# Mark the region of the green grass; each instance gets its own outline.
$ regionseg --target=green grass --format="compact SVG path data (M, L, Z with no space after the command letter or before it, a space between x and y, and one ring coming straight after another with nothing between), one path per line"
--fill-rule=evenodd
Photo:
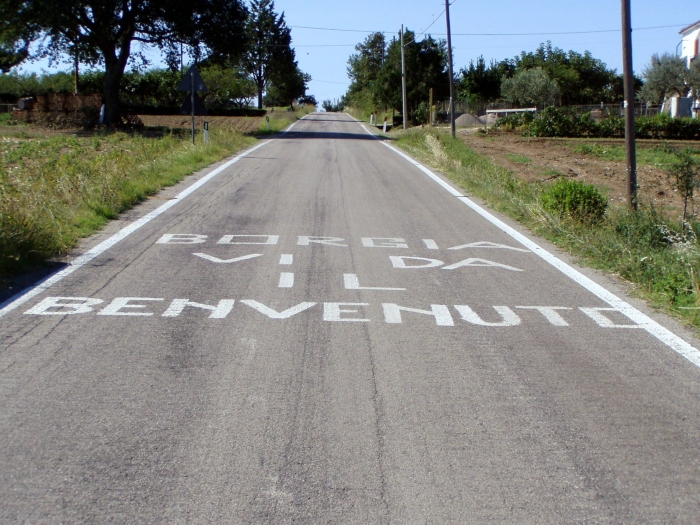
M15 124L12 113L0 113L0 125L6 126Z
M461 187L489 203L494 208L509 215L576 256L583 263L615 274L636 285L637 292L658 307L662 307L696 328L700 328L700 275L700 222L684 223L664 216L650 204L644 204L636 214L625 207L609 206L603 221L596 225L582 223L549 213L543 209L540 198L542 189L552 182L528 183L518 178L511 172L472 150L461 140L426 130L413 130L398 137L396 144L440 170Z
M526 156L517 154L505 154L505 157L510 161L517 164L530 164L532 161L532 159Z
M627 159L624 145L612 144L584 143L572 145L573 151L580 154L590 155L605 160L623 162ZM637 165L649 165L664 168L672 163L675 158L673 154L674 148L668 145L648 148L637 147L636 152ZM700 157L700 149L695 149L694 154Z
M19 133L0 135L0 280L24 271L75 246L79 239L94 232L120 213L166 186L173 185L188 175L253 143L255 139L224 128L212 129L210 144L204 145L200 134L194 146L187 132L169 132L157 138L119 132L98 134L84 137L64 135L32 137Z
M554 178L565 177L565 174L560 171L556 169L550 168L546 169L544 169L541 173L543 177L550 178Z

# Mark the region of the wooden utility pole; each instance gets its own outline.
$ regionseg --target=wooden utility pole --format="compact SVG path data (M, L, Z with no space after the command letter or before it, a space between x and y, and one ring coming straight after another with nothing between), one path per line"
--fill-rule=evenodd
M192 110L191 121L191 125L192 143L195 144L195 95L196 97L195 90L195 79L194 70L190 71L191 79L191 102Z
M456 134L455 125L455 92L454 85L453 64L451 40L450 20L449 13L449 0L445 0L446 10L447 41L448 53L449 74L450 90L450 108L451 130L452 137L454 138Z
M632 37L630 0L622 0L622 30L623 58L625 121L625 137L628 204L636 211L638 205L637 198L636 146L635 141L635 122L634 103L635 99L632 54Z
M407 110L406 87L406 78L405 63L404 40L404 34L403 25L402 23L400 37L401 35L401 56L402 78L402 94L403 104L402 108L403 118L403 130L407 129Z

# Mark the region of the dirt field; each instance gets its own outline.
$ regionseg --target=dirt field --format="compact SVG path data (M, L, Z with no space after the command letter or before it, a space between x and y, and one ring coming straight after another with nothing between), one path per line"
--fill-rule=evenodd
M506 133L485 135L481 133L460 133L460 137L474 150L491 158L499 165L504 166L528 181L542 181L563 175L603 187L608 188L611 200L621 202L626 201L626 171L624 162L612 161L599 158L594 155L575 152L575 148L584 144L610 145L624 147L624 140L549 139L543 138L527 138L514 133ZM641 202L647 202L651 199L657 207L672 215L682 214L682 202L670 183L666 174L661 167L638 163L638 174L639 194ZM637 148L653 148L663 145L663 141L637 141ZM673 142L672 146L681 148L688 146L695 149L700 147L697 142Z
M197 129L202 129L204 120L208 122L211 130L214 127L226 127L231 129L235 129L243 133L251 133L257 131L260 127L264 119L263 117L236 117L214 116L195 116L195 125ZM138 115L145 126L151 127L158 126L156 127L181 128L190 129L191 123L191 116L168 115L164 116L152 115Z

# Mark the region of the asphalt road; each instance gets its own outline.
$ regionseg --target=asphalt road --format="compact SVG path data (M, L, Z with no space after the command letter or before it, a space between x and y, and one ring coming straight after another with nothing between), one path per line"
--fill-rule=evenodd
M129 228L116 238L109 232L90 240L98 248L0 313L0 523L438 524L700 523L700 373L697 341L681 333L685 342L632 307L608 280L589 271L577 272L509 229L513 222L490 219L444 183L391 150L346 115L315 114L209 177L199 174L134 211L120 225Z

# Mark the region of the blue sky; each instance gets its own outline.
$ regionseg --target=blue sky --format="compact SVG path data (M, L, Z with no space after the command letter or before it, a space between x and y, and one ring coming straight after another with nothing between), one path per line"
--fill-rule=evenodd
M511 58L524 50L532 51L542 42L549 40L557 47L580 52L587 50L610 66L621 72L622 58L620 28L621 3L616 0L589 0L585 2L566 0L508 0L492 1L454 0L451 9L455 71L483 54L485 60ZM287 23L292 29L293 43L301 69L313 76L309 91L319 100L338 98L345 92L349 83L346 71L347 60L357 43L361 42L370 31L384 31L388 39L399 32L401 24L419 33L435 22L427 31L437 38L445 38L444 0L354 0L346 2L332 2L317 0L275 0L276 11L285 13ZM653 53L674 52L680 40L679 29L700 19L700 8L692 9L693 1L667 0L662 3L649 0L632 0L632 14L633 46L635 74L640 74ZM481 34L544 33L530 36L459 36L466 33ZM36 63L24 69L32 70L46 69L46 63ZM306 27L341 29L346 31L325 31Z

